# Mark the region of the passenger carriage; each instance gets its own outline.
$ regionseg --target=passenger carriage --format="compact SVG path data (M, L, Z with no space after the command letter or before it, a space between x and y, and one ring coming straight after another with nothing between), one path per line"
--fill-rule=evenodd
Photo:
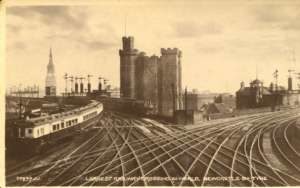
M102 111L103 107L102 103L96 101L92 101L91 103L85 106L78 108L65 112L44 116L33 118L31 119L16 121L13 130L14 140L15 142L13 148L22 152L31 152L38 153L42 151L47 146L57 142L65 138L72 136L76 131L81 129L81 126L89 122L94 120Z

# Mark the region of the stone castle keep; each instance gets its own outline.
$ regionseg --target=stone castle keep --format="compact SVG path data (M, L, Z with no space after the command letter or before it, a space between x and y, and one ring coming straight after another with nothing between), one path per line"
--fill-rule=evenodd
M176 48L172 49L166 49L162 48L160 57L154 55L150 57L134 48L134 37L122 37L123 47L119 52L120 58L120 87L121 97L139 100L143 100L145 104L152 107L155 114L169 117L173 116L174 110L182 109L182 105L181 62L181 51Z

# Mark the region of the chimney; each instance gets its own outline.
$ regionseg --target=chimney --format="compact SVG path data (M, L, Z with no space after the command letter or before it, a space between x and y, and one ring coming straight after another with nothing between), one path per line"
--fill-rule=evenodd
M289 77L288 80L288 91L292 91L292 77Z

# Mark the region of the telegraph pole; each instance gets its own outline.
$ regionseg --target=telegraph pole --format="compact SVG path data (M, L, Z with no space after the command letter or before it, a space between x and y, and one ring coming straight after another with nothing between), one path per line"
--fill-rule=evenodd
M78 91L78 79L80 78L76 77L75 78L75 92L77 95Z
M98 85L98 89L101 93L102 89L102 82L101 84L102 77L100 77L102 76L98 77L99 81Z
M73 76L69 76L68 78L70 79L71 83L71 94L73 94L73 80L74 82Z
M274 111L278 103L278 72L277 68L273 74L275 81L275 85L276 83L275 88L275 100Z
M88 88L88 93L92 92L91 91L91 87L90 78L91 77L94 75L89 75L88 73L87 77L88 81L88 86L87 84Z
M80 83L80 90L81 96L84 92L84 86L82 80L86 79L83 77L79 77Z
M188 106L187 101L188 103L187 96L187 87L185 87L185 124L187 124L188 108Z
M68 81L68 74L66 72L64 76L65 82L65 95L67 95L67 91Z

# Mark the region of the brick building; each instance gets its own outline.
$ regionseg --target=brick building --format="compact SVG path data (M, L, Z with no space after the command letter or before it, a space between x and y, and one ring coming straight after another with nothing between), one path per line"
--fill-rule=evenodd
M214 102L215 98L218 95L216 94L207 94L191 93L187 93L187 98L186 103L187 101L187 106L186 106L188 110L194 110L198 111L202 109L203 106ZM185 107L185 100L183 100L184 105Z
M250 87L245 87L243 82L242 81L240 89L236 92L236 105L237 109L255 108L262 107L269 107L277 105L298 105L300 100L300 92L297 90L292 90L291 86L290 85L288 90L281 86L274 87L274 83L273 85L271 82L270 87L266 87L262 85L264 84L259 80L257 79L251 82L250 83ZM288 83L290 83L291 82L290 77Z
M220 103L224 104L229 107L233 109L237 108L236 107L236 100L234 95L228 94L224 93L226 94L221 94L216 97L214 102L216 103Z

